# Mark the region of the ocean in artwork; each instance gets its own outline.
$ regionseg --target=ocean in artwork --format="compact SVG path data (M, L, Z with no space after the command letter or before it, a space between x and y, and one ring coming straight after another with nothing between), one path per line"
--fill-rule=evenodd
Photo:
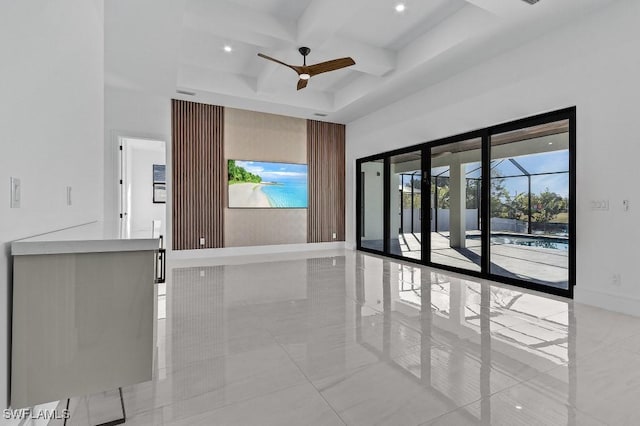
M270 185L265 185L261 187L262 192L267 196L272 207L283 208L307 208L307 184L306 179L281 179L276 184Z
M271 208L308 208L307 164L301 164L266 162L234 160L229 160L230 184L246 182L251 182L259 185L259 191L266 197ZM236 207L252 208L257 207L265 207L266 202L255 201L260 197L247 197L247 202L232 205Z

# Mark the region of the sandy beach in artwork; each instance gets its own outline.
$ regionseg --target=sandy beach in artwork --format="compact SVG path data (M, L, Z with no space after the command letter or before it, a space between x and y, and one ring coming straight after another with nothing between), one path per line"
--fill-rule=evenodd
M265 185L264 184L258 183L238 183L229 185L229 207L247 207L252 208L271 207L268 197L263 192L261 188Z

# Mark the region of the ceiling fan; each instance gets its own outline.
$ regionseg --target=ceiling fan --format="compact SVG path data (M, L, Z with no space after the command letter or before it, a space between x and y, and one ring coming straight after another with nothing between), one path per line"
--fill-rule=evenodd
M297 50L303 55L304 61L302 66L297 66L288 64L258 52L258 56L293 69L298 74L299 78L297 85L297 90L300 90L306 87L309 79L313 76L323 73L337 70L354 65L356 63L352 58L348 57L336 59L307 66L306 59L311 50L307 47L301 47Z

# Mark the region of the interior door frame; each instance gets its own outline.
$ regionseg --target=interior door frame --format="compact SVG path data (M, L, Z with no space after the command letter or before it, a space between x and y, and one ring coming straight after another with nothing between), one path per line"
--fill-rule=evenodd
M170 147L164 137L148 135L138 135L134 133L122 132L114 132L113 136L114 144L113 150L116 152L115 157L115 172L114 187L115 185L114 195L117 200L115 213L119 226L119 231L122 235L126 235L125 230L126 222L128 218L127 205L125 201L124 189L127 178L126 174L127 154L125 147L125 141L130 139L153 142L162 142L165 146L165 164L167 172L166 183L168 192L170 179L168 171L168 155ZM167 219L164 225L166 234L170 233L170 221ZM165 217L169 218L169 208L170 204L169 199L167 199Z

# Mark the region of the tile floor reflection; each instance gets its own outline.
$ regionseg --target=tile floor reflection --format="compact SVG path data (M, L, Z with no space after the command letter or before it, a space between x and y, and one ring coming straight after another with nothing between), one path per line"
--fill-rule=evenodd
M640 425L640 412L636 408L640 395L640 319L577 304L567 300L481 280L350 251L337 251L216 261L193 261L171 264L166 288L159 287L154 380L123 389L129 425L374 425L532 425ZM70 425L95 424L119 417L117 390L72 400Z

